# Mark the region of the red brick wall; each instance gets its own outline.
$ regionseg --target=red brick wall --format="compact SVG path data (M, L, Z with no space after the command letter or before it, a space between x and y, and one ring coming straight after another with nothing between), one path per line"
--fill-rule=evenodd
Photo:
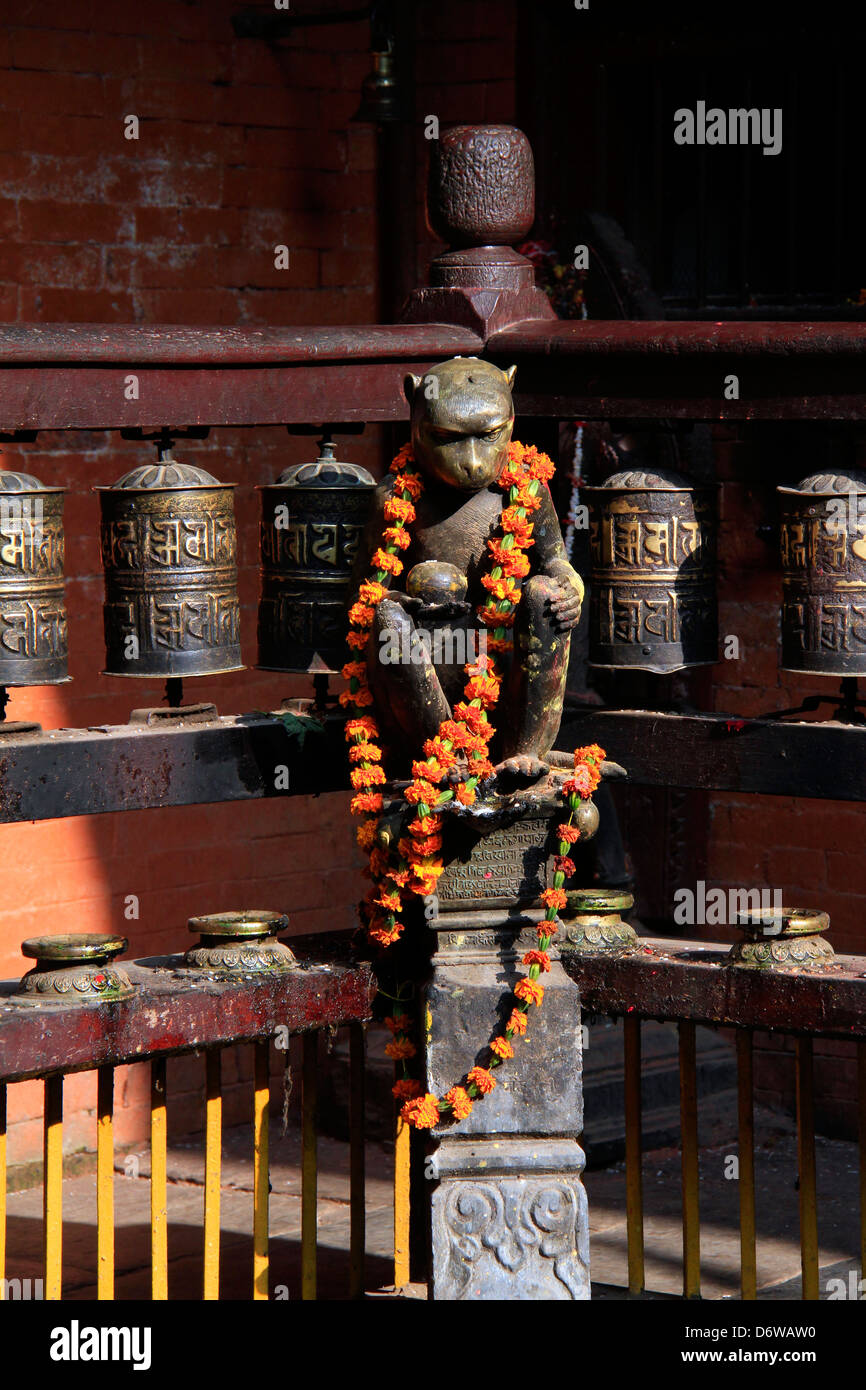
M362 22L310 28L276 45L234 38L230 22L239 0L152 0L146 5L119 5L110 0L0 0L0 315L7 321L311 325L376 320L375 141L371 127L350 124L370 62L368 26ZM298 932L350 926L363 885L345 796L331 794L312 804L292 801L176 809L4 827L4 890L0 913L0 977L16 976L26 968L18 943L39 932L123 930L133 956L182 949L190 914L254 904L286 909ZM47 728L124 721L133 706L160 703L163 684L104 678L96 484L110 483L151 450L101 433L42 433L33 446L4 446L0 463L67 486L67 563L72 685L13 692L8 717L34 716ZM310 456L312 443L271 428L253 432L218 430L204 444L178 444L178 456L197 455L219 479L237 482L243 656L250 669L239 675L186 683L186 699L213 699L223 713L276 706L285 695L305 692L306 682L253 671L258 580L257 484L272 481L286 465ZM419 112L434 111L443 120L513 119L513 4L472 4L448 3L419 8ZM40 1153L41 1094L35 1084L11 1088L10 1160L17 1163ZM134 1067L118 1078L117 1140L132 1143L146 1134L146 1069ZM67 1082L66 1149L93 1148L94 1077L88 1074ZM201 1062L194 1059L170 1065L174 1130L198 1125ZM345 455L377 471L380 461L380 430L345 443ZM227 1113L247 1114L249 1091L232 1086L228 1071ZM290 247L290 271L274 270L274 245ZM342 0L304 0L304 12L338 8ZM124 117L139 116L139 140L124 139ZM141 901L138 920L123 917L129 893ZM419 122L417 153L421 170L427 147ZM419 248L419 273L429 258L427 245Z

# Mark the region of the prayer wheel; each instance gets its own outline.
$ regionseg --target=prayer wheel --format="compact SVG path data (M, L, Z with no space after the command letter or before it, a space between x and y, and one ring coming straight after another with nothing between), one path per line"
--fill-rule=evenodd
M651 472L621 471L599 486L583 488L580 493L589 506L591 555L589 661L596 667L639 669L661 674L718 661L718 625L715 570L717 485L692 485L687 478L666 469Z
M261 669L320 674L338 672L345 661L346 612L353 563L372 502L375 485L372 475L360 466L335 460L333 443L323 442L318 460L287 468L275 483L261 488L262 509L261 534L262 587L258 624L258 665Z
M0 471L0 686L29 686L59 684L69 679L67 673L67 618L64 597L64 539L63 522L64 488L44 486L36 477L20 472Z
M241 670L233 484L222 484L202 468L175 461L169 449L162 449L158 463L141 466L124 475L112 488L100 488L102 556L105 576L104 618L107 674L130 677L179 677L212 675Z
M781 668L826 676L854 677L866 674L866 473L851 471L844 473L818 473L805 478L796 488L778 487L781 513L781 559L783 576Z

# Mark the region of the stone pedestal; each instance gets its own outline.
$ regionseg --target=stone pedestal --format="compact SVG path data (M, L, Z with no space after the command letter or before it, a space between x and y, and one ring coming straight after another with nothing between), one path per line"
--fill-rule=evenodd
M585 1159L576 1138L582 1131L581 1033L578 991L560 966L554 937L551 972L543 977L545 996L541 1009L531 1008L526 1037L515 1040L515 1056L496 1068L497 1089L476 1103L469 1118L434 1129L426 1173L431 1178L432 1262L431 1297L441 1300L474 1299L565 1300L590 1298L587 1205L581 1178ZM463 1079L469 1067L485 1063L487 1043L503 1029L514 1004L513 985L527 972L520 962L523 951L537 945L536 923L545 915L537 900L547 881L553 827L562 819L561 805L545 807L483 837L461 824L450 826L445 869L432 908L437 947L426 997L427 1088L440 1096Z

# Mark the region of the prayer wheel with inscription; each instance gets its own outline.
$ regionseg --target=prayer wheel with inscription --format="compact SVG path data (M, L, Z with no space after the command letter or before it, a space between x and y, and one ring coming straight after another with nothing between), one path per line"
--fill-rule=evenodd
M102 557L105 576L104 618L107 674L130 677L179 677L212 675L241 670L233 484L222 484L201 468L175 461L169 449L161 449L158 463L134 468L110 488L100 488Z
M371 505L376 482L363 467L335 460L333 444L324 441L319 459L287 468L275 483L261 488L262 508L261 533L262 588L258 624L258 667L286 672L325 674L339 671L345 661L346 612L352 566Z
M583 488L580 496L589 504L591 549L589 661L595 667L640 669L661 674L718 661L718 624L715 574L717 485L692 485L687 478L666 469L651 472L621 471L599 486Z
M64 539L63 522L64 488L46 486L29 474L0 470L0 686L28 686L58 684L69 679L67 673L67 618L64 597Z
M781 513L781 557L783 576L781 668L829 676L852 677L866 675L866 473L851 471L843 473L822 473L809 476L795 488L778 487Z

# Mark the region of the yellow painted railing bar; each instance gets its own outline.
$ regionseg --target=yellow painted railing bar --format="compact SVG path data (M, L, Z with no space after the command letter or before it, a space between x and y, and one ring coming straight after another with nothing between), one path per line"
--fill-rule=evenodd
M755 1300L757 1296L755 1180L754 1157L753 1056L753 1035L746 1029L738 1029L736 1036L738 1091L738 1137L741 1281L741 1298L745 1301Z
M43 1203L43 1238L44 1298L48 1300L60 1300L62 1285L62 1166L63 1076L52 1076L45 1079L44 1086Z
M365 1290L365 1043L365 1030L362 1024L352 1024L350 1028L350 1265L350 1299L363 1298Z
M0 1302L4 1297L6 1266L7 1190L7 1158L6 1135L7 1089L5 1084L0 1083Z
M166 1103L166 1058L156 1058L151 1065L151 1176L150 1197L151 1219L151 1296L154 1301L168 1300L167 1256L167 1126Z
M204 1257L203 1300L215 1300L219 1298L220 1231L221 1134L222 1122L221 1071L221 1055L219 1049L209 1049L206 1055L205 1183L204 1196Z
M630 1294L641 1294L645 1287L644 1231L642 1177L641 1039L640 1018L636 1015L625 1015L624 1020L624 1081L627 1245L628 1253L628 1288Z
M114 1300L114 1274L115 1246L113 1173L114 1165L113 1121L114 1069L109 1066L102 1066L97 1071L97 1296L99 1300Z
M682 1183L683 1263L683 1294L685 1298L700 1298L699 1160L698 1155L696 1063L696 1039L694 1022L683 1020L678 1024L679 1032Z
M269 1230L269 1115L270 1093L270 1041L266 1039L254 1043L254 1181L253 1254L253 1300L267 1300L269 1288L268 1234Z
M315 1031L303 1034L302 1146L302 1222L301 1245L302 1300L315 1300L317 1281L317 1135L316 1128L317 1106L317 1067L318 1039Z
M409 1242L410 1234L410 1142L411 1128L397 1115L394 1157L394 1287L400 1289L410 1282Z
M819 1300L819 1293L816 1172L814 1126L814 1088L812 1038L800 1036L796 1043L796 1080L799 1172L799 1199L802 1283L802 1299L809 1301Z
M860 1281L866 1279L866 1041L857 1043L858 1111L859 1146L860 1249ZM861 1292L861 1300L866 1296Z

